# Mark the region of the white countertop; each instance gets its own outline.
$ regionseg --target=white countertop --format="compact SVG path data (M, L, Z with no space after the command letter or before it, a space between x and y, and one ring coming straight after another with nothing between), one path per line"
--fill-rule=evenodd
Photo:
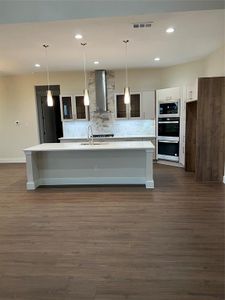
M96 140L99 139L127 139L132 138L130 139L141 138L155 138L155 135L133 135L131 136L121 136L105 137L97 137L93 138ZM79 140L84 139L84 140L88 138L86 137L62 137L58 139L61 140Z
M68 143L51 143L41 144L31 147L24 149L24 152L34 152L55 151L60 151L89 150L139 150L154 149L154 145L149 141L120 141L118 142L100 142L99 144L95 145L81 145L83 144L78 142Z

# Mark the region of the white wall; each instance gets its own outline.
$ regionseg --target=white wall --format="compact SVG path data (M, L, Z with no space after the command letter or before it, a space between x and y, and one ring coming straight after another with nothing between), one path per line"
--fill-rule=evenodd
M155 90L161 88L161 79L160 81L161 74L161 69L149 69L145 68L147 69L134 69L128 70L129 85L131 89L131 91L135 92L144 91L148 91ZM125 71L123 70L116 70L115 73L115 88L116 92L123 92L125 84Z
M33 74L14 76L0 77L0 132L1 136L0 145L0 161L16 161L24 159L22 149L29 146L39 143L34 85L46 85L46 77L45 73L35 73ZM154 69L143 69L129 70L129 83L133 91L141 91L176 86L190 85L200 76L219 76L224 75L224 49L221 48L206 58L199 61L168 68ZM61 89L61 93L81 93L83 89L83 72L56 72L51 74L51 84L59 84ZM124 86L124 70L115 70L115 87L117 92L122 91ZM20 120L20 126L15 125L16 120Z
M161 79L160 81L162 89L163 88L181 86L189 86L194 85L198 77L202 77L225 76L225 63L224 65L225 50L224 46L223 46L205 58L201 60L196 61L189 63L183 64L161 69Z
M225 76L225 44L224 46L220 48L216 51L209 55L204 61L204 65L205 71L204 69L205 76L209 77L216 76Z

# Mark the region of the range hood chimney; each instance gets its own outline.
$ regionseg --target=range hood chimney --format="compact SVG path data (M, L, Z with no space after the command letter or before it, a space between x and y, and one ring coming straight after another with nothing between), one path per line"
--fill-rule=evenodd
M106 77L107 75L106 70L96 70L95 73L95 80L96 98L96 111L100 113L103 113L108 111L107 98L107 81Z

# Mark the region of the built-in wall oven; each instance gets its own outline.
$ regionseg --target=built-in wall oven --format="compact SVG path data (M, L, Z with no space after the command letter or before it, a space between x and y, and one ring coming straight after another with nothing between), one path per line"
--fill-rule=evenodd
M179 138L173 139L175 138L170 138L166 137L168 138L158 138L158 148L158 159L168 160L176 162L180 161L179 160Z
M167 117L165 118L158 118L158 137L179 137L180 125L180 118L178 117Z
M180 161L179 160L179 142L180 122L180 118L178 117L167 117L165 118L158 118L158 132L157 145L158 153L157 158L159 159L168 160L176 162Z

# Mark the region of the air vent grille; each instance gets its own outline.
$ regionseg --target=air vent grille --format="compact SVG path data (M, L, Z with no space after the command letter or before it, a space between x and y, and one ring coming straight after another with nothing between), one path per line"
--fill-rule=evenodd
M139 23L134 23L133 22L132 27L135 29L150 28L151 28L151 27L153 23L154 22L141 22Z

